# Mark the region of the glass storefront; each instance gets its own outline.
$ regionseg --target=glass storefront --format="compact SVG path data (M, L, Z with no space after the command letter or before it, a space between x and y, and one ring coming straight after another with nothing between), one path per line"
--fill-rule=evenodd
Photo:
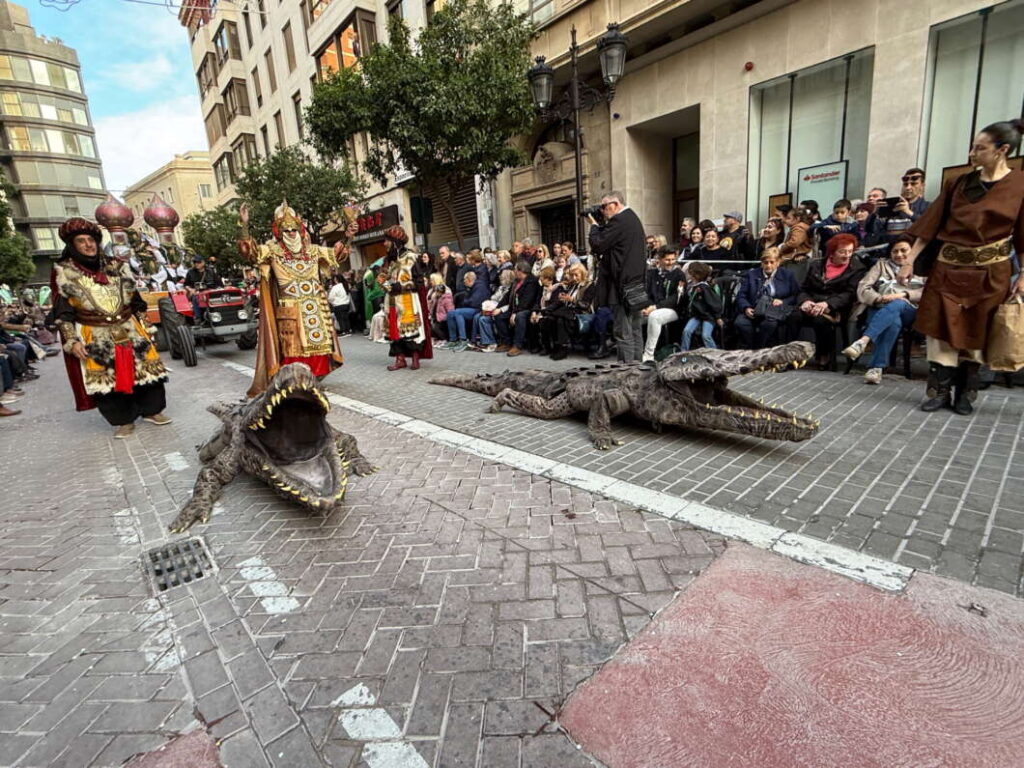
M801 169L847 160L846 196L860 196L864 191L874 56L873 49L866 49L750 88L750 117L748 145L748 215L760 226L768 216L768 201L771 196L791 193L795 201ZM822 211L830 209L835 200L818 200Z
M1024 111L1024 0L1013 0L931 28L929 53L929 71L923 127L921 167L926 169L926 198L933 200L939 191L943 169L967 163L967 154L973 135L988 124L1020 116Z

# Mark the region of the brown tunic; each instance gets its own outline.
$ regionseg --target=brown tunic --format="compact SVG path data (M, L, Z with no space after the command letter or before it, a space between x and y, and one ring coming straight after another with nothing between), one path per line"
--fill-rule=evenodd
M997 182L986 192L980 181L980 173L976 171L947 183L939 196L909 230L911 236L974 248L1011 237L1017 254L1024 254L1024 172L1012 169L1009 174ZM936 261L926 283L914 326L919 332L944 341L959 350L986 349L989 327L996 308L1008 298L1011 288L1012 265L1009 260L985 266L959 266ZM948 217L943 218L947 198L952 191Z

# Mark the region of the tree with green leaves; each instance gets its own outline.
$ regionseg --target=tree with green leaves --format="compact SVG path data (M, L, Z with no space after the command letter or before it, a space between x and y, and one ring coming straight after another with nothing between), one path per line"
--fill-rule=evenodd
M243 261L238 251L239 226L237 205L229 204L189 215L182 223L182 230L186 247L205 257L215 256L218 261L218 269L222 275L240 271Z
M354 175L347 162L340 165L318 163L307 156L300 147L294 145L279 150L267 157L246 166L236 181L235 188L240 198L249 204L251 215L251 233L258 241L271 237L271 226L276 208L285 200L304 219L311 241L321 245L323 232L330 225L339 225L340 211L345 207L361 200L365 194L365 185Z
M35 273L35 265L32 255L32 244L27 238L14 230L12 223L12 207L9 200L16 190L4 179L0 184L0 283L17 286L31 279Z
M510 139L528 129L535 115L525 75L530 63L530 43L535 33L532 23L506 0L493 5L487 0L450 0L433 17L414 43L403 20L392 17L389 25L390 43L376 45L360 59L359 67L342 70L314 87L313 99L305 114L314 145L323 157L348 156L351 137L365 131L369 138L365 170L382 184L403 170L412 173L420 184L447 191L441 201L462 248L463 236L455 212L455 192L477 175L490 179L506 168L520 165L526 160Z

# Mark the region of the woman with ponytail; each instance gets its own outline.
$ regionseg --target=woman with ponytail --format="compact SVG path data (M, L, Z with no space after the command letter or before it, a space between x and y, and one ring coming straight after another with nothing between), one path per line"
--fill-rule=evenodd
M924 411L934 411L946 406L963 415L972 413L992 321L998 306L1014 296L1024 296L1024 275L1013 281L1012 253L1024 254L1024 171L1010 169L1007 159L1019 151L1023 126L1021 119L991 124L976 134L968 158L976 170L945 183L940 195L908 231L916 239L908 264L901 269L900 282L908 283L912 273L928 275L914 327L927 336L927 355L930 367Z

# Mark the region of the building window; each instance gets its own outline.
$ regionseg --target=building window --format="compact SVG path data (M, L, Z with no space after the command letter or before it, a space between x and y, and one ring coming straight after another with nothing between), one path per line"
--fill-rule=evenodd
M251 75L256 103L258 108L263 105L263 98L260 80L259 76L258 67L254 67L251 71Z
M242 12L243 23L244 27L247 47L251 48L254 40L253 38L250 18L251 12L247 4Z
M212 53L207 53L204 57L196 76L198 82L201 99L204 99L209 91L216 86L218 71L216 56Z
M233 78L223 93L224 105L226 117L226 121L229 126L236 116L246 116L250 115L250 109L246 85L244 80L237 78Z
M926 199L934 199L940 190L943 168L964 164L974 135L989 124L1018 116L1024 94L1020 74L1024 69L1024 3L1017 0L952 20L931 29L929 53L929 75L922 123L926 132L922 138L923 160L920 164L926 171Z
M215 180L219 191L222 191L234 183L235 179L235 171L232 153L229 151L221 155L215 162L213 166L214 170Z
M302 0L300 4L300 14L302 21L304 52L308 55L309 53L309 42L308 35L309 17L307 9L306 0Z
M304 139L304 131L302 110L301 97L301 93L296 92L292 98L298 136L300 141Z
M269 133L267 125L263 125L260 129L264 150L265 156L269 157L271 154L271 147L269 137Z
M274 114L274 118L277 142L277 147L280 148L287 146L286 139L285 141L284 126L282 113L279 111Z
M257 0L257 6L261 29L265 29L267 22L266 18L267 16L265 5L265 0Z
M41 129L32 127L16 126L8 126L7 131L7 138L9 147L14 150L83 156L91 158L95 158L95 149L91 137L81 134L53 129Z
M256 145L255 136L251 134L242 134L232 146L232 152L234 156L234 167L240 172L251 163L259 161Z
M53 227L37 227L33 226L31 230L37 250L59 250L63 247L58 234L58 229Z
M212 194L211 185L207 184L199 184L197 190L198 196L201 198L211 198Z
M311 21L315 21L325 10L330 4L331 0L310 0L309 5L309 13Z
M359 9L347 19L316 54L317 72L320 79L325 79L333 71L339 71L341 67L353 67L358 61L359 57L377 43L374 14Z
M61 88L79 93L83 90L76 70L53 63L19 56L0 55L0 79L12 80Z
M403 17L403 0L390 0L387 4L387 10L389 17L393 18L402 19Z
M540 23L550 19L554 14L555 8L555 4L554 0L516 0L514 5L517 10L528 15L534 23Z
M88 117L83 107L78 103L64 98L34 93L3 92L0 102L0 110L7 115L39 118L73 124L89 126Z
M435 10L435 0L425 0L424 8L425 10L425 19L427 24L431 23L434 16Z
M234 22L224 21L214 37L214 44L217 54L218 61L222 66L229 59L241 60L241 53L238 36L237 26Z
M217 103L204 120L209 145L212 147L217 141L225 135L226 131L226 123L223 103Z
M288 68L289 73L294 71L296 66L296 58L290 21L282 29L282 35L284 43Z
M272 48L268 48L264 55L267 74L271 95L275 92L277 87L276 72L274 67L273 54Z
M769 196L786 193L797 195L801 169L847 160L846 175L838 190L831 184L829 188L836 198L818 200L822 210L829 210L836 199L849 196L859 197L864 192L874 49L866 49L750 88L750 114L748 148L747 211L757 211L757 222L764 222L768 216Z

